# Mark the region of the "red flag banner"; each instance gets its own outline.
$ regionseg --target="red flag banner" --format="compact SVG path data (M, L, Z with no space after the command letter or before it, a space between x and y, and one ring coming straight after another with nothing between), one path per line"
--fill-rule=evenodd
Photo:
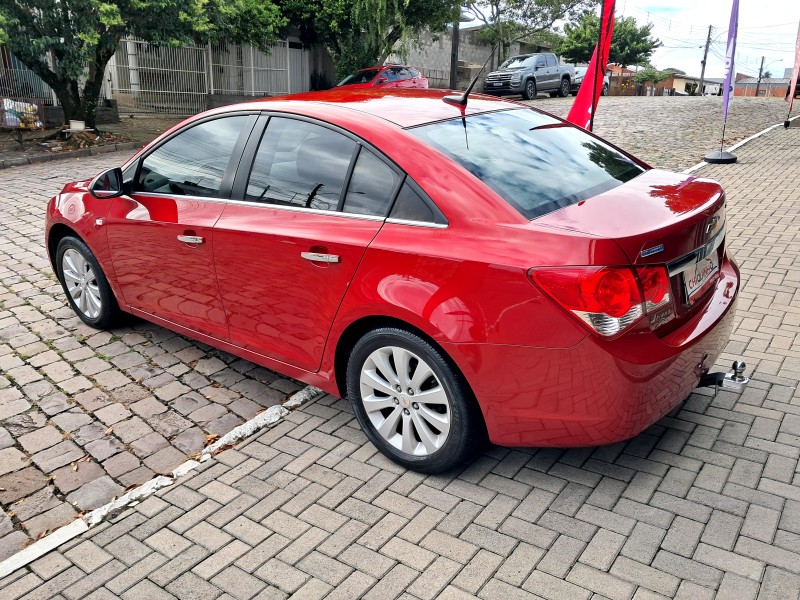
M798 30L798 34L796 42L796 54L792 78L790 83L786 100L789 102L789 114L792 112L794 97L800 71L800 24Z
M592 57L573 105L567 117L567 121L590 131L592 130L593 117L603 88L613 32L615 0L603 0L600 34L598 43L595 47Z

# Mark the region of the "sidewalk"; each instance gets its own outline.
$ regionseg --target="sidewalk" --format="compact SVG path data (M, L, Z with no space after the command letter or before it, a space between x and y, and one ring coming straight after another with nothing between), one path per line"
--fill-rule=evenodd
M376 453L360 431L346 402L327 396L297 410L278 425L217 456L195 474L0 581L2 598L226 598L472 598L714 598L797 598L800 594L800 342L800 129L778 128L738 149L738 164L704 167L694 174L721 180L728 194L728 242L741 266L743 279L735 330L718 366L726 371L733 359L744 358L754 379L744 395L698 390L679 410L627 443L568 451L490 448L463 471L443 476L425 476L403 470ZM7 292L36 297L37 289L15 289L12 281Z

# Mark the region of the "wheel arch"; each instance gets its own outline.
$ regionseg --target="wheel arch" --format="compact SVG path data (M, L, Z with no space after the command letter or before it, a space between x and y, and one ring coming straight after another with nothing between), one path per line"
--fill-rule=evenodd
M54 223L48 232L47 243L47 248L49 257L54 274L58 275L58 269L56 260L56 256L58 245L63 238L71 235L85 242L79 234L72 228L62 223Z
M99 249L94 247L86 237L82 235L74 228L62 222L54 222L47 232L46 246L54 275L60 280L57 261L57 251L59 243L66 237L72 236L86 244L94 255L100 266L120 309L124 311L126 305L123 301L123 297L121 291L118 287L112 266L106 254Z
M334 372L336 384L340 397L345 398L347 394L346 383L346 375L348 359L356 343L368 332L378 328L391 327L403 330L418 336L435 348L454 371L462 380L464 387L469 393L469 401L480 415L485 428L485 417L467 377L452 356L429 334L408 322L396 317L392 317L384 315L372 315L360 318L354 321L347 326L337 340L334 356Z

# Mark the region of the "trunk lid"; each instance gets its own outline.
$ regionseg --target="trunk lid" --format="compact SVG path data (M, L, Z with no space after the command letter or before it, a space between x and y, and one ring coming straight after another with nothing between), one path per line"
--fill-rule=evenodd
M576 232L613 240L617 243L632 263L638 265L671 263L689 255L718 237L725 227L724 192L717 182L688 175L653 169L613 189L578 203L550 213L535 220L537 225Z

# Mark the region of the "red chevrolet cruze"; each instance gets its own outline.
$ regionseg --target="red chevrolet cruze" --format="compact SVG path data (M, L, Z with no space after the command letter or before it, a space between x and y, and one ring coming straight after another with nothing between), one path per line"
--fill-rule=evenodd
M731 331L739 282L738 268L726 250L724 191L713 181L654 169L601 139L538 110L494 98L473 96L465 107L443 101L444 92L429 90L336 90L224 107L190 118L155 140L123 165L88 181L70 183L49 203L45 235L51 260L72 307L85 324L108 328L125 311L349 399L365 433L381 451L404 466L436 472L469 458L484 437L506 446L573 446L603 444L633 437L682 402L718 357Z

